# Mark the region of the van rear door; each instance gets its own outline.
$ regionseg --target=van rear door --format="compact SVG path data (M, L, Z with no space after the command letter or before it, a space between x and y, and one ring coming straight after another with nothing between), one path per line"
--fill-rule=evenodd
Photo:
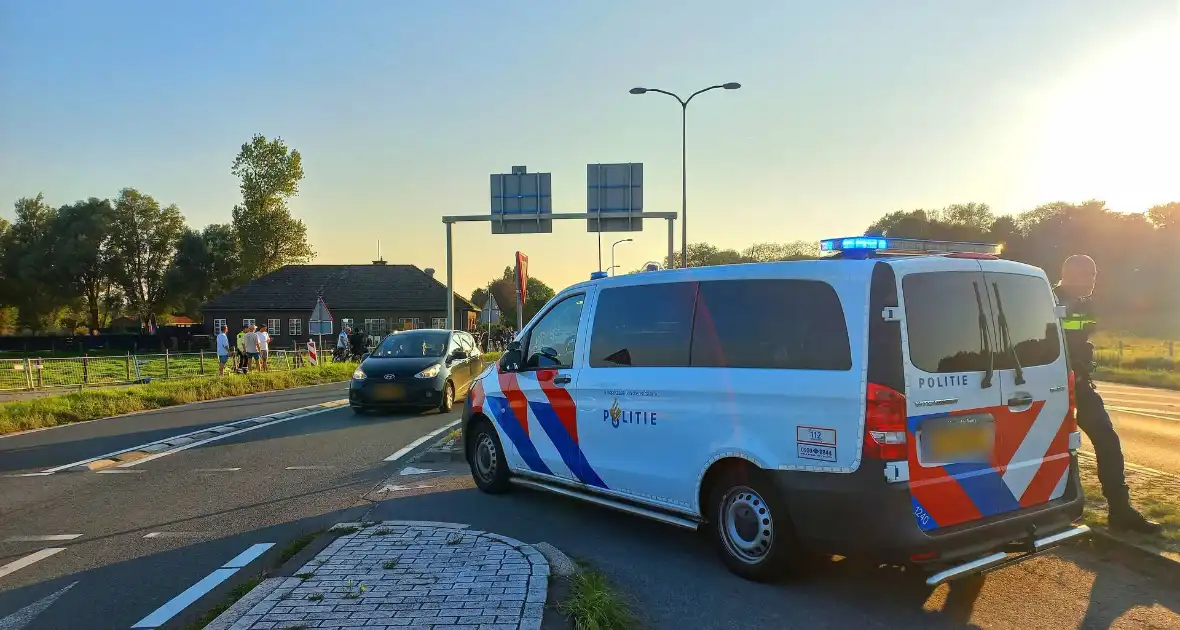
M1001 387L992 370L996 333L983 270L978 260L943 257L921 257L890 262L898 275L903 319L902 333L907 413L908 473L915 518L921 530L930 531L965 523L1020 507L1001 479L1004 448L997 413L1007 409Z
M1035 506L1064 495L1070 470L1069 436L1075 429L1070 408L1068 385L1069 373L1050 286L1042 270L1007 261L981 261L997 326L996 377L1003 395L1004 409L997 417L1003 419L998 427L1002 449L1000 456L1003 483L1022 507Z

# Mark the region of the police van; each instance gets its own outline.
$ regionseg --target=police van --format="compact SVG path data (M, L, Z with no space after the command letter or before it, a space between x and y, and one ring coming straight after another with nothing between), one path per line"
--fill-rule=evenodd
M467 459L478 488L496 494L516 485L542 489L709 534L724 564L743 577L762 581L791 573L811 553L864 557L883 563L923 566L930 586L1018 562L1090 532L1078 524L1084 504L1075 457L1081 442L1074 416L1073 383L1050 285L1042 269L999 258L999 245L870 237L822 240L820 260L676 269L596 279L569 287L554 297L521 332L499 362L480 375L462 415Z

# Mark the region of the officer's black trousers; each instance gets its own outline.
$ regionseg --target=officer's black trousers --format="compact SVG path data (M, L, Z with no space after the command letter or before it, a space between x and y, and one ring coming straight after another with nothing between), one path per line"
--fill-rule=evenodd
M1124 461L1120 440L1105 409L1104 402L1091 382L1079 381L1076 388L1077 422L1079 427L1088 437L1093 444L1097 460L1097 470L1103 493L1112 509L1119 509L1129 507L1129 495L1125 480Z

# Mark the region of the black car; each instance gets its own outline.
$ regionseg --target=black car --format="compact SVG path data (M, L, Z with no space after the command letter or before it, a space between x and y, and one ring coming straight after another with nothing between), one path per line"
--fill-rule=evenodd
M356 413L379 408L436 408L445 413L451 411L456 400L466 396L475 380L484 369L482 355L471 335L465 332L434 329L420 329L393 333L385 337L375 350L366 357L353 375L349 387L349 404Z

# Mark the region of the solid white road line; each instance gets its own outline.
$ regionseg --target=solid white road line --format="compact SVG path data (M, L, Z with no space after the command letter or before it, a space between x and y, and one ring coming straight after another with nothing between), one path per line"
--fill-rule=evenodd
M292 420L305 418L311 416L338 410L342 406L333 406L308 413L282 418L259 424L231 433L221 434L202 440L189 443L170 450L158 453L122 464L115 468L123 469L133 467L156 459L206 444L217 441L238 436L244 433L286 422Z
M152 532L145 535L143 538L147 539L156 538L187 538L202 537L206 534L195 532Z
M1124 462L1124 467L1153 476L1164 478L1176 482L1180 482L1180 475L1175 474L1148 467L1135 464L1128 462ZM1095 453L1082 450L1077 450L1079 455L1087 459L1092 459L1096 461L1097 457Z
M461 422L460 418L415 440L408 445L383 460L386 462L394 462L404 457L418 447L435 437L447 431L452 429Z
M3 539L3 542L31 542L54 541L64 541L73 540L84 535L82 534L61 534L57 535L44 535L22 536L11 536Z
M54 473L48 472L36 472L34 473L10 474L4 476L7 477L27 477L48 476Z
M321 465L308 465L306 466L290 466L285 468L285 470L290 470L294 471L301 470L312 470L331 469L335 466Z
M58 599L79 582L75 581L63 588L5 617L0 620L0 630L22 630L39 615L47 609Z
M274 545L274 543L259 543L251 546L237 556L196 583L136 623L132 628L157 628L169 621L170 619L233 575Z
M137 473L141 473L146 472L141 470L127 470L111 469L102 470L96 471L99 474L122 474Z
M231 468L207 468L195 469L191 472L201 473L222 472L234 472L242 470L240 467L233 467Z
M1170 416L1158 414L1163 413L1174 413L1172 412L1151 409L1133 408L1117 406L1108 406L1105 408L1109 411L1113 411L1127 413L1160 419L1174 421L1180 421L1180 412L1176 415Z
M6 565L0 567L0 577L3 577L53 555L65 550L65 548L47 548L23 557Z

